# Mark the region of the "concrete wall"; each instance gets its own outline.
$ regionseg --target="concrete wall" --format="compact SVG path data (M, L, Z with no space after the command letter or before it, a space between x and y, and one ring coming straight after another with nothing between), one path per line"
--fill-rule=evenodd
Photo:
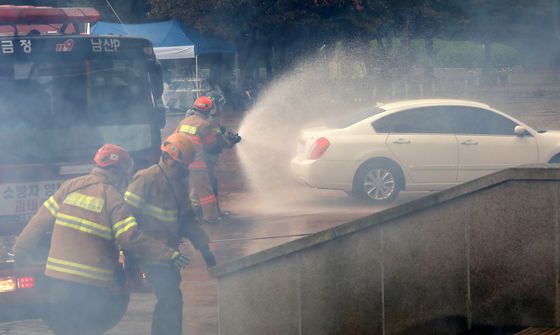
M559 326L559 230L560 168L528 167L506 170L454 188L247 257L213 270L219 284L219 329L221 335L362 334L446 334L480 325L507 325L544 327Z

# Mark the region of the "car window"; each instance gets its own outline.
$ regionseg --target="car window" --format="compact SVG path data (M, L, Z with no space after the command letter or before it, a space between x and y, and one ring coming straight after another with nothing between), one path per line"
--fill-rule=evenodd
M365 111L361 111L348 114L340 118L333 120L328 123L328 126L332 128L340 129L348 127L356 123L379 113L384 112L384 110L376 107L376 108L369 109Z
M448 107L456 120L456 127L455 132L458 134L471 134L494 135L508 135L515 136L514 129L518 124L511 120L491 111L478 108L453 106L452 107Z
M438 107L425 107L397 112L375 121L372 125L377 133L452 133L454 120L450 114L445 112L444 108Z

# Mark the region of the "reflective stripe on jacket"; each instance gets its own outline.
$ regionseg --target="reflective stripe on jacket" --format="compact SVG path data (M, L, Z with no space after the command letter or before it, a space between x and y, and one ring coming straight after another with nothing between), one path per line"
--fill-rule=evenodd
M16 253L21 254L30 253L44 234L52 230L51 246L46 266L45 274L50 277L91 285L109 287L116 285L114 275L118 267L119 247L134 253L140 258L160 262L167 262L174 250L151 238L138 229L138 224L119 192L113 185L117 177L105 169L94 168L89 175L66 181L55 194L48 199L18 237L15 248Z
M146 169L138 171L129 185L124 197L126 202L131 206L142 230L151 236L165 243L172 248L176 248L180 242L182 236L189 238L194 247L198 249L208 244L209 240L207 235L200 225L195 221L187 193L188 185L186 178L177 174L160 159L160 162Z
M176 130L176 132L184 133L188 135L194 146L195 150L195 157L194 162L189 165L189 169L196 170L206 169L206 158L207 152L213 148L216 142L216 135L212 130L212 126L208 119L203 115L197 112L194 112L187 116L181 121Z
M193 162L189 164L189 169L192 170L204 170L208 168L208 167L205 161L193 161Z

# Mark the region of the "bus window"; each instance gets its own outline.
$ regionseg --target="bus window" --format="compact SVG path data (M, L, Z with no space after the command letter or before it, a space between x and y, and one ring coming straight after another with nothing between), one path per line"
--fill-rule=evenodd
M105 143L119 143L132 151L148 149L153 145L151 136L154 119L154 109L145 62L141 60L117 59L97 59L93 60L18 62L0 65L0 143L23 142L27 145L26 157L4 157L0 163L27 162L43 162L57 155L64 155L58 159L74 159Z

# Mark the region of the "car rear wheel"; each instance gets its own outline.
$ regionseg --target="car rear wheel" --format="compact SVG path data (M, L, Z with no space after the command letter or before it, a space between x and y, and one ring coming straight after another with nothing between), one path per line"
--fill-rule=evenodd
M358 173L357 182L355 190L357 195L361 198L376 203L386 203L395 200L400 191L399 185L400 185L399 175L394 168L388 164L382 163L372 163L367 165Z

